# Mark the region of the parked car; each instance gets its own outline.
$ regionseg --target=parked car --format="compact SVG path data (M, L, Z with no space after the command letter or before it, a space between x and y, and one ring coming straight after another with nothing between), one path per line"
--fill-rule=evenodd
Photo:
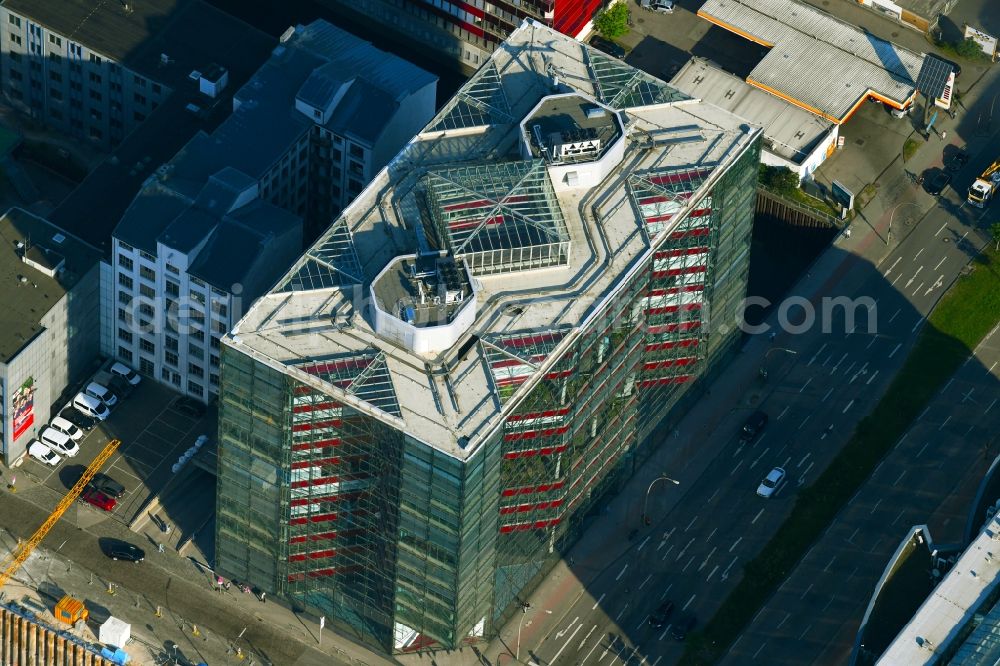
M109 540L103 547L104 554L113 560L118 560L129 561L137 563L144 561L145 553L142 549L130 543L119 540Z
M638 0L640 8L648 10L652 10L652 0Z
M122 498L125 493L125 488L121 483L102 473L96 473L88 485L105 494L116 499Z
M659 605L656 610L651 613L649 617L648 622L652 627L657 629L662 628L667 624L674 610L674 603L668 600Z
M79 446L67 435L51 427L46 427L39 436L39 440L44 444L57 453L66 457L75 457L79 452Z
M771 498L776 494L785 481L786 473L784 469L779 467L774 467L761 482L756 492L759 497L766 498Z
M749 416L741 430L740 437L741 444L748 444L756 440L768 423L768 417L766 413L758 410Z
M80 496L80 501L88 503L96 507L109 512L113 510L117 504L117 500L104 493L99 490L88 485L82 492Z
M102 421L106 420L111 413L102 401L84 393L78 393L74 398L72 402L73 407L85 415L96 419Z
M655 11L666 14L673 13L675 8L675 4L673 0L654 0L652 8Z
M97 419L87 415L77 409L71 407L67 407L60 412L59 417L69 422L82 430L88 431L96 425Z
M183 396L178 398L174 401L172 406L178 411L186 415L196 418L201 418L205 413L207 409L205 404L193 398Z
M28 447L28 455L42 463L54 467L61 461L61 457L46 445L36 440L32 440Z
M108 375L106 380L108 388L116 395L122 398L126 398L130 396L135 389L135 385L133 385L118 375Z
M118 401L118 397L108 388L97 382L90 382L85 389L84 393L99 400L109 409L115 406Z
M70 421L60 416L55 416L50 423L50 427L76 441L80 441L84 437L84 432Z
M670 634L673 639L677 641L684 641L689 633L692 631L697 624L697 619L692 615L683 615L671 624Z
M141 381L141 376L134 370L120 362L115 362L110 368L111 375L112 374L120 377L133 386L138 385Z
M952 174L942 169L935 169L929 178L925 177L924 188L927 193L938 197L950 183L952 178Z
M616 43L607 39L595 35L590 41L591 46L607 54L620 59L624 59L626 55L626 51L623 47Z

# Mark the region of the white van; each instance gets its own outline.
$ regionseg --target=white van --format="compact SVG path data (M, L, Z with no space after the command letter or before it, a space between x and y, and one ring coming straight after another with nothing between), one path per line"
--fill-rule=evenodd
M115 362L110 368L110 372L114 375L119 376L133 386L139 384L141 380L141 376L134 370L119 362Z
M59 454L68 457L75 457L79 452L79 446L68 436L50 427L46 427L39 436L40 441Z
M66 419L60 416L55 416L50 423L50 427L69 437L74 441L78 441L82 439L84 435L83 431L78 427Z
M85 415L98 419L102 421L107 419L110 413L106 406L98 399L84 393L78 393L74 398L72 402L73 407Z
M90 382L87 386L84 393L101 401L106 407L110 408L117 404L118 398L113 392L104 386L96 382Z

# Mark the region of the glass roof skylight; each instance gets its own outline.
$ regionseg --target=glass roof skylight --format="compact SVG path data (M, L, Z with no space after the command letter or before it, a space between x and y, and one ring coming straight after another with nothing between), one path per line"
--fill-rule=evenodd
M621 109L687 100L691 98L678 90L650 76L644 72L603 54L587 46L582 46L588 68L594 81L598 99L616 109Z
M352 237L345 220L342 218L337 220L297 263L293 269L276 291L302 291L337 287L342 288L362 283L362 270L357 256Z
M383 352L372 349L362 354L300 363L296 366L306 372L311 374L382 411L397 417L401 415L397 399Z
M442 109L425 131L438 131L465 128L511 122L510 108L502 87L495 63L491 61L474 75L470 80Z

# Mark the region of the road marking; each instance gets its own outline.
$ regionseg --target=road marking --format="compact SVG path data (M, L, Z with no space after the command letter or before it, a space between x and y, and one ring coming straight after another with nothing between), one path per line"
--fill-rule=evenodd
M577 616L569 623L565 629L557 632L554 637L558 639L558 638L562 638L579 619L579 616Z
M812 414L808 415L807 415L800 425L798 429L801 430L809 419L811 415Z
M673 549L676 546L672 545L671 545L661 558L661 561L665 560L666 558Z
M888 321L888 323L890 323L900 314L901 310L901 308L899 308L892 316Z
M844 354L834 367L831 370L831 374L835 373L843 361L848 357L848 353L845 352Z
M813 624L811 624L805 628L798 638L798 640L801 640L811 628L812 628Z
M623 567L622 569L617 576L615 580L617 581L621 579L627 569L629 565L627 562Z
M966 231L958 242L959 243L963 242L966 238L967 237L969 232L967 231Z
M706 578L706 582L710 581L711 579L718 570L720 565L716 565L710 573Z
M850 374L851 371L856 364L857 363L856 361L852 361L851 365L846 368L845 370L845 374Z
M896 347L892 350L888 356L888 358L892 358L895 354L901 347L903 343L897 343Z
M798 468L802 466L811 455L811 451L805 454L805 455L799 462L796 466L796 468Z
M974 391L974 387L973 387L965 394L964 394L962 402L966 402L971 400L971 397ZM972 358L971 355L970 358Z
M946 261L947 257L945 256L946 257L942 257L941 261L934 267L934 271L935 270L939 269L942 264Z
M590 636L596 630L597 626L596 623L592 628L582 640L577 650L582 650Z
M592 607L592 610L596 610L600 603L605 597L606 593L600 596Z
M586 663L586 662L594 651L601 645L601 641L599 639L587 654L581 663L581 666ZM603 654L601 658L603 658ZM606 654L606 649L605 652Z
M582 627L584 625L579 625L570 637L553 657L549 663L558 663L558 658L561 654L564 649L565 649Z
M801 388L799 392L800 393L802 393L806 388L812 380L811 376Z
M800 600L803 600L809 593L813 588L814 587L814 583L810 583L810 584L800 597Z
M810 462L810 463L802 473L802 477L800 478L804 479L811 469L814 466L815 462Z
M873 507L870 512L870 515L873 515L882 501L882 498L879 498L873 506Z
M913 258L913 260L916 260L924 250L926 248L922 247L921 248Z
M951 418L950 414L939 427L939 431L941 430L947 425Z
M911 295L911 296L915 297L920 290L924 287L925 282L921 282L915 289ZM931 293L930 292L933 288L929 289L928 289L927 293Z
M650 539L652 535L647 535L637 548L637 552L641 551L642 549Z
M811 365L823 351L827 346L828 343L824 343L821 347L816 353L810 360L807 364L807 367Z
M771 447L768 447L764 449L764 450L758 458L753 461L750 466L751 470L769 451Z
M716 489L710 497L706 503L710 503L718 493L720 488L716 488ZM666 539L666 536L663 538Z
M786 406L776 419L776 420L780 420L787 412L789 410L790 406Z
M743 464L746 460L741 459L735 467L731 470L730 475L734 475Z
M875 342L879 339L878 335L876 334L877 335L873 335L870 341L866 346L866 350L873 346Z
M828 399L835 389L831 387L825 395L823 399L821 400L824 402Z
M648 574L647 576L638 587L637 589L640 590L644 587L647 582L651 579L651 574Z
M791 617L791 613L786 613L786 615L778 625L776 625L776 629L780 629L781 626Z
M941 228L936 232L934 236L936 237L947 227L947 223L944 223Z
M663 633L659 636L658 640L661 641L666 637L667 633L672 625L673 624L668 624L664 629ZM658 660L656 661L659 661L659 657Z
M661 596L661 600L665 598L673 586L673 583L670 583L666 588Z
M730 547L728 552L732 552L737 546L743 538L742 536L741 536L737 538L737 539Z
M717 527L713 529L713 530L707 538L706 541L711 541L712 538L718 530L718 527Z
M696 555L692 555L691 559L688 562L682 569L682 572L686 572L687 568L691 565L696 558Z
M929 445L930 442L926 442L921 448L915 457L920 457Z
M847 540L848 543L852 543L853 545L853 540L854 538L860 530L860 528L856 528L852 534Z
M897 258L893 264L888 268L884 274L886 276L890 275L889 274L901 260L901 257L897 257Z
M901 481L903 477L906 473L906 470L903 470L900 474L896 481L891 485L895 486Z
M703 560L701 564L698 568L698 571L701 571L707 564L710 559L717 549L717 547L713 547L709 554Z
M781 467L783 468L787 467L788 463L792 460L792 456L788 456L782 464Z
M911 333L913 333L920 327L923 322L925 318L923 316L918 319L918 320L911 330Z
M752 658L752 659L756 659L757 657L763 650L766 645L766 641L762 643L754 654Z
M890 283L893 287L897 281L902 277L902 273L899 273Z
M897 516L891 524L891 526L895 526L895 524L900 520L898 519L902 518L906 511L904 508L903 510L901 510Z
M629 606L629 602L626 602L624 606L616 617L615 620L617 622L619 621L621 617Z
M915 280L919 274L923 269L923 265L921 265L910 279L909 279L905 285L906 288L909 288L910 286Z
M843 410L842 413L846 413L854 403L854 400L852 399Z
M880 371L878 370L877 369L865 384L868 385L876 378Z
M836 559L836 555L835 554L824 568L823 571L824 573L828 573L830 567Z
M751 522L751 524L755 524L756 522L764 512L766 510L762 507Z
M696 597L696 594L692 594L691 598L684 605L681 610L684 612L693 601Z
M694 541L696 539L692 538L691 538L687 545L680 551L675 559L677 561L683 557L687 550Z
M989 412L996 403L997 403L998 399L994 399L990 404L984 411L984 415Z
M693 517L691 521L684 530L684 532L686 532L691 528L698 518L697 514L696 516Z
M853 325L850 331L849 331L845 334L845 338L848 337L856 331L857 327L855 324L854 327Z

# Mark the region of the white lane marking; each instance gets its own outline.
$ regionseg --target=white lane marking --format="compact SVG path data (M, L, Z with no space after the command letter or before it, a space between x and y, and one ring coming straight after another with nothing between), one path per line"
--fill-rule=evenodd
M783 462L781 466L782 468L786 468L788 464L792 459L792 456L788 456Z
M810 583L809 585L800 597L800 600L803 600L809 593L813 588L814 587L814 583Z
M911 333L913 333L920 327L923 322L925 318L923 316L918 319L918 320L911 330Z
M629 602L626 602L624 606L616 617L614 621L618 622L629 606Z
M647 582L651 579L651 574L648 574L646 578L640 584L637 589L640 590L644 587Z
M834 392L834 388L831 387L825 395L822 400L824 402L829 399L830 395Z
M879 498L873 506L870 512L870 515L873 515L876 511L882 500L882 498Z
M823 571L824 573L828 573L830 567L836 559L837 555L834 555L831 559L829 563L824 567Z
M691 528L698 518L697 514L696 516L693 517L691 521L684 530L684 532L686 532Z
M888 268L884 274L886 276L890 275L889 274L901 260L901 257L897 257L897 258L893 264Z
M709 554L703 560L699 567L698 566L698 571L701 571L707 564L710 559L717 549L717 547L713 547Z
M807 364L807 367L811 365L823 351L827 346L828 343L824 343L821 347L810 360Z
M990 404L984 411L984 415L989 412L996 403L997 403L998 399L994 399Z
M567 625L565 629L557 632L554 637L558 639L561 638L577 623L580 618L577 616Z
M710 581L711 579L718 570L720 568L719 565L715 565L715 566L708 576L706 578L706 582Z
M596 630L597 626L596 623L592 628L582 640L578 648L578 651L583 649L587 641L592 634Z
M745 460L741 459L735 467L731 470L730 474L731 476L735 474L743 464L744 464Z
M960 243L965 240L969 233L969 231L966 231L958 242L959 243Z
M892 350L888 356L888 358L892 358L895 354L901 347L903 343L897 343L896 347Z
M831 374L835 373L843 361L848 357L848 353L844 353L844 354L841 358L831 370Z
M876 378L880 371L876 370L865 384L868 385Z
M921 265L910 279L906 283L904 287L909 288L910 286L915 280L919 274L923 269L923 265Z
M665 598L673 586L673 582L666 587L666 588L661 596L661 600Z
M710 497L706 503L710 503L718 493L720 489L716 487L716 489ZM665 534L664 539L665 541L667 537Z
M941 430L947 425L951 418L950 414L949 416L947 416L944 422L939 427L939 431Z
M806 423L809 419L811 415L807 415L800 425L798 429L800 430L804 427Z
M755 467L758 462L769 452L770 448L771 447L766 447L759 457L753 461L750 466L751 469Z
M573 640L576 634L581 630L583 625L579 625L573 633L567 640L559 650L553 657L550 663L557 663L558 658L571 641Z
M586 663L586 662L594 651L601 645L601 641L598 640L581 662L581 666ZM602 659L603 657L605 655L602 655Z
M661 558L661 561L665 561L666 558L673 549L674 549L675 545L671 545L664 554Z
M906 470L903 470L900 474L898 478L894 481L892 485L895 486L901 481L903 477L906 473Z
M766 646L767 642L766 641L762 643L754 654L752 658L752 659L756 659Z
M641 551L646 544L650 539L652 535L647 535L643 541L640 544L637 549L637 552Z
M941 228L936 232L934 236L936 237L947 227L947 223L944 223Z
M596 610L600 603L605 597L606 593L600 596L592 607L592 610Z
M911 296L915 297L919 291L923 288L925 282L922 281L914 290ZM932 289L933 288L929 289L928 288L927 294L928 292L929 294Z
M843 410L842 413L846 413L854 403L854 400L852 399Z
M946 261L947 257L943 257L939 263L934 267L934 271L935 270L939 269L942 264Z
M730 547L728 552L732 552L737 546L743 538L744 537L740 536L733 543Z
M786 406L783 411L779 414L776 420L780 420L787 412L790 408L790 406Z
M762 507L751 522L751 524L755 524L756 522L764 512L766 510Z
M814 461L809 464L803 472L801 478L803 481L805 477L809 472L814 465L815 463Z
M678 554L675 560L678 561L683 557L690 545L696 540L692 537L689 542L685 546Z
M920 457L925 450L929 446L930 442L926 442L916 455L915 457Z
M776 629L780 629L781 626L791 617L791 613L786 612L785 616L777 626L776 624Z
M811 455L811 451L805 454L805 455L799 462L796 466L796 468L800 468L806 461Z
M900 314L901 310L901 308L899 308L892 316L888 321L888 323L892 323L893 320Z
M924 250L926 248L922 247L921 248L914 257L913 259L916 260Z
M850 374L850 373L853 368L857 363L857 361L852 361L851 365L846 368L845 370L845 374Z
M693 563L697 556L693 554L691 558L688 562L682 569L682 572L686 572L689 566Z
M622 569L617 576L615 580L617 581L621 579L627 569L629 565L627 562L623 567Z
M799 393L802 393L806 388L812 380L811 376L800 389Z
M732 561L725 569L722 575L722 579L724 580L728 578L729 572L733 566L737 563L739 557L734 557ZM732 549L731 547L730 553Z
M706 541L710 541L718 530L718 526L712 530L712 531L707 538Z
M691 598L684 605L681 610L684 612L693 601L696 597L696 594L692 594Z
M898 273L896 277L894 277L890 284L894 286L897 281L902 277L902 273Z

